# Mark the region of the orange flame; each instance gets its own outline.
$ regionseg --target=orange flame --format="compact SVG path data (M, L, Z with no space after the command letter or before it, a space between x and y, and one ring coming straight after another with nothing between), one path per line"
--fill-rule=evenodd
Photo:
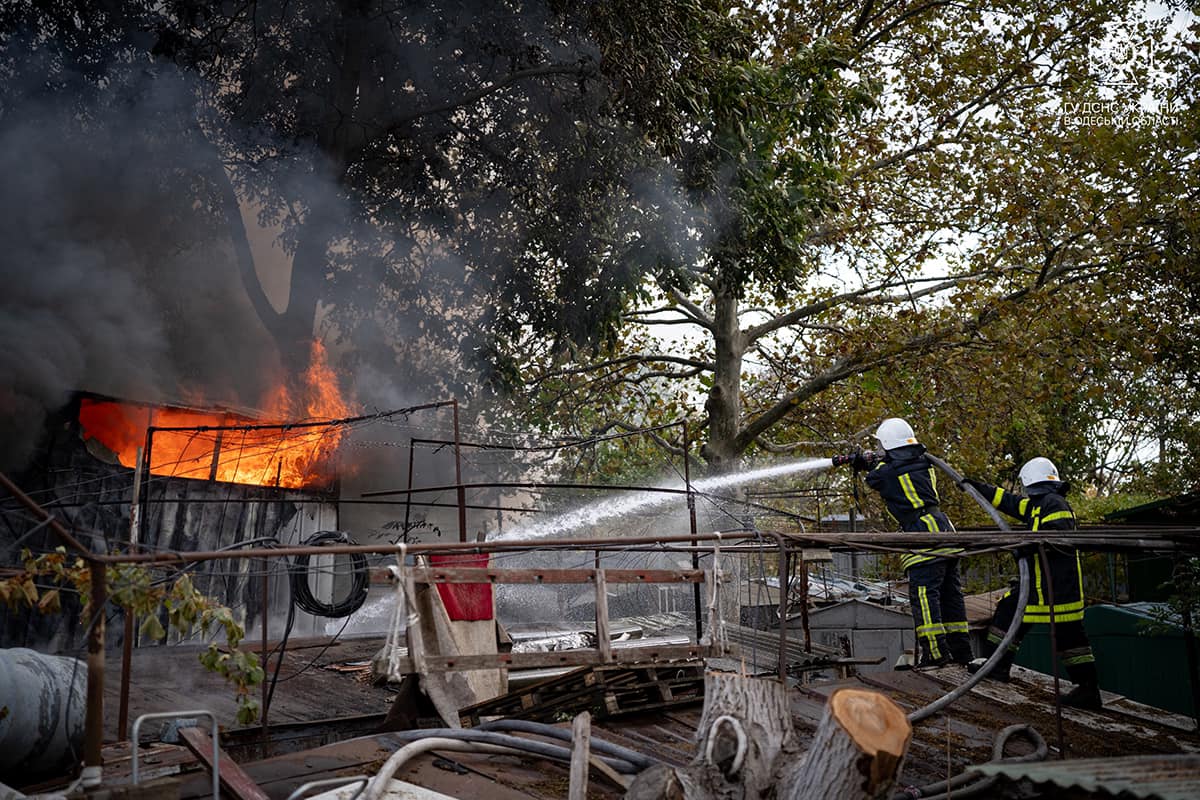
M332 478L332 461L344 433L343 426L290 427L282 421L316 422L349 417L348 405L340 393L336 376L329 366L323 345L315 340L309 366L304 375L304 392L292 392L283 384L270 391L262 404L268 423L231 412L194 410L172 407L149 407L130 403L82 398L79 415L84 437L105 446L124 467L136 467L138 449L145 445L147 427L156 428L151 443L150 472L156 475L300 489L327 484ZM159 430L185 427L191 430Z

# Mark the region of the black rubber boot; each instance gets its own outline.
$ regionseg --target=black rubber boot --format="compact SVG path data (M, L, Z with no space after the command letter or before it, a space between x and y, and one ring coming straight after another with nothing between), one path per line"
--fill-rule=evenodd
M923 657L921 661L913 668L917 670L923 670L936 669L948 665L951 661L950 657L944 654L937 658L929 658Z
M1082 664L1068 665L1067 670L1068 676L1077 686L1061 698L1063 705L1076 708L1090 710L1098 710L1102 708L1102 700L1098 684L1098 676L1094 661Z
M1087 710L1100 710L1102 706L1102 700L1098 686L1092 685L1078 685L1061 698L1062 705Z
M947 649L945 636L940 635L935 638L938 656L934 657L926 640L921 640L919 647L919 660L913 669L928 669L941 667L949 663L951 658Z
M962 665L968 665L972 662L974 655L971 648L969 636L963 633L952 633L947 635L946 640L951 660L955 663Z
M1005 683L1011 682L1011 668L1016 654L1010 651L1002 657L992 670L984 678ZM980 658L972 661L967 667L968 671L972 674L977 673L983 666L986 662L988 658Z

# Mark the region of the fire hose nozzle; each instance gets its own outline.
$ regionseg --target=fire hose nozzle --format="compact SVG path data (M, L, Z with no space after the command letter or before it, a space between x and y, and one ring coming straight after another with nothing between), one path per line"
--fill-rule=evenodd
M860 451L853 453L833 456L832 461L834 466L839 466L850 465L856 470L868 470L873 468L880 460L880 456L872 451Z

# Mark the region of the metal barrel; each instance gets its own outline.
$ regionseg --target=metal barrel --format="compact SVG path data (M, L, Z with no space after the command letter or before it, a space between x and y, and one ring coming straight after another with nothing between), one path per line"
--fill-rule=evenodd
M24 784L41 777L60 774L81 760L86 704L87 669L81 661L67 657L47 655L25 648L0 649L0 779Z

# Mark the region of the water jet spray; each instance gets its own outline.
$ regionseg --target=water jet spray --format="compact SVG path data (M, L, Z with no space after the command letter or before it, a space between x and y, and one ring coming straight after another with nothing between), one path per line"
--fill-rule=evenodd
M496 538L503 539L537 539L581 527L593 525L603 520L616 518L663 505L671 501L684 485L674 482L660 487L662 491L651 490L596 502L551 518L524 525L520 525ZM702 479L691 483L691 491L705 493L719 489L796 473L827 469L834 466L833 458L818 458L801 461L795 461Z

